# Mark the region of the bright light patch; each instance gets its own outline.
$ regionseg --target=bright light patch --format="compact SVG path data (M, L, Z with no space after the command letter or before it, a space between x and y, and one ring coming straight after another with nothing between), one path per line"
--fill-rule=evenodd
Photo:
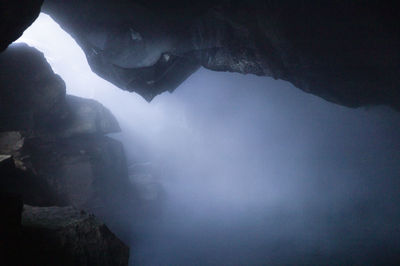
M93 98L94 94L94 87L80 86L80 83L88 83L88 81L95 81L97 78L91 71L86 60L84 53L76 43L58 24L53 21L51 17L45 14L41 13L37 19L24 33L16 42L23 42L38 49L43 52L47 60L53 68L53 71L63 77L67 84L67 90L69 94L71 94L83 97Z

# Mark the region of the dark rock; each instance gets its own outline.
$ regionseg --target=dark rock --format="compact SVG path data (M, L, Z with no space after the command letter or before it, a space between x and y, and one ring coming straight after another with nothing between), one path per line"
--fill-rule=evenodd
M0 182L7 191L21 195L25 203L37 206L62 205L73 205L80 208L91 209L113 209L111 205L117 201L121 203L121 191L129 191L127 170L123 149L120 143L102 135L120 131L118 123L110 111L98 103L92 100L65 95L65 85L61 78L54 73L42 54L35 49L23 44L10 46L4 53L0 54L0 66L5 69L0 74L0 84L2 84L0 109L4 115L0 117L0 124L4 126L2 130L10 130L10 120L22 122L24 131L5 131L0 134L0 154L12 155L13 167L12 173L3 175ZM32 119L33 124L28 124L13 115L27 113Z
M21 162L17 160L10 155L0 155L0 194L19 196L25 203L33 204L37 206L62 205L66 205L58 196L43 178L34 173L31 169L23 168L18 167L18 163L21 164Z
M86 134L68 138L38 137L25 139L22 146L14 153L14 158L10 155L0 155L4 160L2 164L8 167L1 167L0 191L21 195L25 203L37 206L50 206L54 205L61 206L72 205L78 208L88 210L108 221L119 219L127 215L119 212L128 212L134 200L134 192L129 181L124 151L121 143L107 136ZM14 143L21 143L21 139L17 138L18 134L14 133L2 133L4 137L9 136L8 140L14 139ZM18 145L9 142L10 145L5 145L6 149L13 150ZM0 152L2 147L0 144Z
M156 95L165 91L172 91L200 66L197 60L179 55L173 52L176 46L174 37L176 29L169 27L167 17L160 16L147 7L131 1L125 1L114 4L110 1L98 1L95 6L88 1L76 1L73 6L63 1L47 1L43 10L49 13L66 31L70 32L85 52L90 66L94 72L123 89L138 92L150 101ZM93 11L98 16L91 16Z
M121 130L116 119L109 110L99 103L93 100L81 98L75 96L67 95L66 101L70 112L68 119L62 122L56 135L66 138L76 135L89 134L104 134L120 132Z
M32 130L39 127L51 127L53 121L62 119L68 114L65 102L65 83L59 76L54 73L41 52L25 44L15 44L10 46L7 50L0 54L0 83L1 87L0 96L0 131L25 130Z
M17 261L19 255L18 251L20 247L21 225L21 215L23 203L21 198L16 195L11 194L7 194L0 191L0 210L1 214L0 225L0 264L5 266L7 261ZM3 168L4 161L0 161L0 167Z
M7 48L8 45L20 37L25 29L29 27L39 14L40 10L43 0L20 0L16 1L12 0L0 0L0 52Z
M168 1L152 0L148 1L100 0L93 4L90 0L77 1L45 0L43 7L64 29L72 35L85 52L89 63L94 72L123 89L138 92L149 100L161 92L174 89L200 65L213 70L255 74L286 80L303 90L339 104L354 107L366 105L385 104L400 109L400 57L399 10L392 2L375 0L371 1L281 1L275 0L261 1L199 1L194 4L176 0Z
M129 255L129 248L114 235L104 224L97 220L94 216L70 207L32 207L24 204L24 209L22 215L22 227L25 250L23 250L24 256L24 261L31 265L128 265Z
M86 209L91 211L98 215L110 216L120 205L129 205L129 200L132 196L132 191L129 183L126 163L124 151L121 143L108 137L99 135L88 135L62 139L49 139L37 138L26 140L25 152L31 156L30 159L33 168L46 182L58 196L62 202L80 208Z
M94 217L74 209L53 207L43 208L26 206L23 231L19 230L20 212L18 217L17 206L22 206L22 202L36 206L61 206L72 205L96 212L112 224L113 219L120 221L123 215L129 212L129 207L125 208L120 206L131 206L132 191L129 182L123 148L119 142L103 135L120 131L118 123L110 111L95 101L65 95L65 85L61 78L53 72L42 53L24 44L11 45L6 51L0 54L0 113L0 205L2 213L8 217L1 220L0 265L128 265L129 249L109 231L105 225L97 221Z
M134 195L128 177L124 151L121 143L103 135L120 131L118 123L110 111L96 101L65 95L65 83L51 70L42 53L24 44L10 46L4 53L0 54L0 63L5 69L0 75L0 83L3 89L0 93L0 109L4 115L0 117L0 125L4 125L0 134L0 154L12 155L12 171L1 176L0 185L7 192L20 195L26 204L37 206L62 206L71 205L89 210L107 221L117 220L129 213L129 207ZM26 112L32 119L30 124L14 115ZM17 129L10 124L19 124L15 121L20 122L19 131L9 131ZM17 76L11 73L16 72Z
M2 90L0 92L0 131L10 131L15 130L36 131L36 133L48 135L50 134L59 137L68 137L81 134L105 134L119 132L120 128L114 116L103 106L95 101L72 96L66 96L65 91L65 83L59 76L54 73L41 52L24 44L16 44L10 46L7 50L0 55L0 67L2 70L0 74L0 82Z
M122 144L118 141L105 136L88 134L67 138L32 138L25 141L24 153L29 155L29 162L40 180L45 183L56 196L58 206L72 205L77 208L89 211L104 221L120 237L128 237L131 229L131 222L135 214L134 210L137 205L137 193L129 180L125 155ZM121 239L128 242L128 239Z
M23 153L24 143L24 138L20 132L0 132L0 159L1 163L0 168L0 193L4 193L13 195L17 195L26 203L38 206L61 205L66 204L59 200L56 194L52 190L45 180L37 175L29 164L29 156Z
M24 143L24 139L21 133L17 131L12 131L8 132L0 132L0 154L10 154L14 155L22 148Z
M1 181L13 174L14 170L14 165L12 157L8 155L0 155L0 210L1 214L0 225L0 265L4 265L8 261L15 261L18 257L19 241L21 233L21 215L23 203L21 197L17 194L6 191Z
M14 168L14 163L11 155L6 155L0 154L0 170L5 174L9 174L13 172Z

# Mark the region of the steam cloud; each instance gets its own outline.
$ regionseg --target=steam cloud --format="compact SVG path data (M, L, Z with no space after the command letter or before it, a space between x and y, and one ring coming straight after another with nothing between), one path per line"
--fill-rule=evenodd
M336 105L300 91L287 82L247 75L213 72L201 69L181 85L173 94L164 93L149 104L136 94L125 92L99 78L90 71L83 53L73 40L44 14L26 31L21 40L43 51L55 71L66 81L68 93L97 100L110 109L121 125L122 133L113 136L123 141L130 165L132 181L142 190L143 201L151 202L149 210L132 222L137 231L132 237L131 262L141 265L198 265L333 264L353 263L362 264L382 263L399 259L400 243L399 223L400 219L400 115L386 107L377 107L369 109L351 109Z

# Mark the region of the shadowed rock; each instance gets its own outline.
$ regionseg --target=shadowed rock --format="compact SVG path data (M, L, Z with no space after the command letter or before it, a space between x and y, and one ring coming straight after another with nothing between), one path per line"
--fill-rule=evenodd
M0 73L0 132L0 195L17 195L27 204L37 206L62 206L71 205L89 210L107 221L109 225L115 220L119 222L130 211L133 195L133 190L129 183L124 151L121 143L103 135L120 131L118 123L110 111L95 101L66 95L64 81L53 72L42 53L24 44L11 45L6 51L0 54L0 65L2 69ZM111 254L105 255L97 253L88 258L84 247L78 243L75 258L64 265L126 265L128 256L125 245L112 260L104 256L115 256ZM105 226L95 225L91 217L88 224L85 219L81 224L90 231L80 231L81 227L68 227L68 237L79 237L80 233L96 234L104 232ZM46 259L52 260L52 252L47 253L46 248L36 254L29 248L32 258L38 257L44 261L33 265L60 265L57 260L51 263ZM93 251L96 247L101 251L106 242L89 239ZM52 211L57 209L44 209L38 217L46 217L50 220L54 218ZM28 231L38 243L42 243L39 236L44 230L36 228L34 232ZM57 242L51 235L57 237L54 228L46 231L44 237ZM61 212L66 220L70 218L67 213ZM126 259L125 263L117 261L120 254L122 260ZM60 252L66 247L58 246ZM123 204L126 208L115 208ZM61 252L59 256L69 256ZM73 241L68 238L61 241ZM94 231L90 227L99 228ZM37 245L33 242L28 245Z
M118 123L110 111L96 101L65 95L65 85L62 79L54 73L42 54L35 49L24 44L11 45L4 53L0 54L0 65L6 69L0 73L0 83L3 89L0 93L1 102L0 106L3 116L0 117L0 124L4 125L3 130L11 130L9 120L18 120L18 124L25 123L22 127L23 131L5 131L0 134L0 154L12 155L16 166L13 176L18 176L22 178L4 178L0 181L9 189L23 194L25 202L36 205L42 205L49 200L39 201L33 196L38 188L46 185L58 197L51 204L68 204L80 207L86 207L103 204L93 202L99 199L114 199L111 189L114 185L124 187L128 181L124 153L120 143L102 135L120 131ZM33 124L27 124L25 120L17 118L12 114L25 113L31 114ZM31 182L43 185L28 186ZM19 190L17 182L22 182Z
M95 101L72 96L66 96L66 90L64 81L54 73L41 52L25 44L16 44L10 46L7 50L0 55L0 67L2 70L0 74L0 83L2 86L0 102L0 131L21 130L34 129L43 132L52 132L55 136L66 137L82 134L105 134L119 132L120 130L118 123L110 111L100 104Z
M19 256L18 252L19 248L21 231L21 215L23 203L20 197L16 195L11 194L0 191L0 209L2 216L0 220L0 265L7 265L7 261L11 261L15 263ZM2 172L4 169L4 161L0 158L0 168Z
M33 204L38 206L61 205L66 203L61 201L54 191L45 180L33 172L32 169L28 169L18 158L11 155L0 154L0 195L6 195L17 196L26 203Z
M94 72L123 89L137 92L149 100L163 91L172 91L201 65L212 70L255 74L286 80L303 90L339 104L354 107L379 104L386 104L398 109L400 105L400 50L398 8L388 2L376 1L274 1L202 1L194 4L176 0L166 1L155 0L147 1L99 0L94 4L89 0L77 1L45 0L43 7L44 12L48 13L68 32L72 35L85 52L89 63Z
M25 44L15 44L10 46L7 50L0 54L0 82L1 86L0 109L0 131L23 130L34 129L40 127L51 127L54 120L60 120L67 116L68 112L65 103L65 96L66 90L64 81L57 75L53 71L41 52Z
M100 210L105 208L111 211L113 205L124 200L125 194L120 192L122 191L129 193L129 187L125 157L121 143L108 137L91 135L54 140L39 138L31 139L26 142L26 153L30 154L32 166L42 178L46 180L61 199L68 204L81 208L86 208L92 210Z
M57 135L64 137L70 137L74 135L91 134L104 134L120 132L121 130L116 119L109 110L99 103L93 100L81 98L74 96L68 95L66 99L70 114L69 118L60 126L61 130Z
M24 245L29 248L26 252L24 260L31 265L128 265L129 253L129 248L120 241L104 224L97 220L94 216L70 207L32 207L28 205L24 205L24 209L22 215L22 222Z
M176 0L165 1L155 0L146 1L102 0L94 2L88 0L78 1L46 0L42 10L49 14L68 32L72 35L84 51L92 70L100 76L123 89L137 92L148 100L165 91L172 91L200 66L219 71L230 71L268 76L289 81L300 89L336 103L353 107L381 104L386 104L398 109L400 104L399 79L400 64L399 11L394 2L384 1L298 1L200 1L195 3ZM37 15L41 1L23 1L17 5L12 1L1 1L1 20L0 32L4 38L0 45L0 51L19 36ZM10 121L29 120L29 116L21 112L13 115L19 118Z
M5 0L1 0L0 3L0 52L7 48L8 45L20 37L25 29L29 27L32 22L36 19L39 14L40 10L43 0L21 0L15 1Z

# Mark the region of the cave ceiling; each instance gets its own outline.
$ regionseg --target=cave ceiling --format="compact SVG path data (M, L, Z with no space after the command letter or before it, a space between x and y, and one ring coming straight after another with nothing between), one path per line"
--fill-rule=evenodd
M94 72L122 89L137 92L149 101L164 91L172 91L200 67L218 71L226 71L265 76L288 81L301 90L314 94L334 103L354 107L383 104L400 109L400 58L399 9L388 1L280 1L276 0L254 1L212 1L110 0L83 0L77 1L45 0L41 11L48 14L75 39L86 55L89 65ZM22 27L26 27L36 18L41 1L24 1L24 13L10 7L9 13L16 12L19 16L4 21L14 27L2 28L3 45L19 36ZM12 28L14 33L9 34Z

